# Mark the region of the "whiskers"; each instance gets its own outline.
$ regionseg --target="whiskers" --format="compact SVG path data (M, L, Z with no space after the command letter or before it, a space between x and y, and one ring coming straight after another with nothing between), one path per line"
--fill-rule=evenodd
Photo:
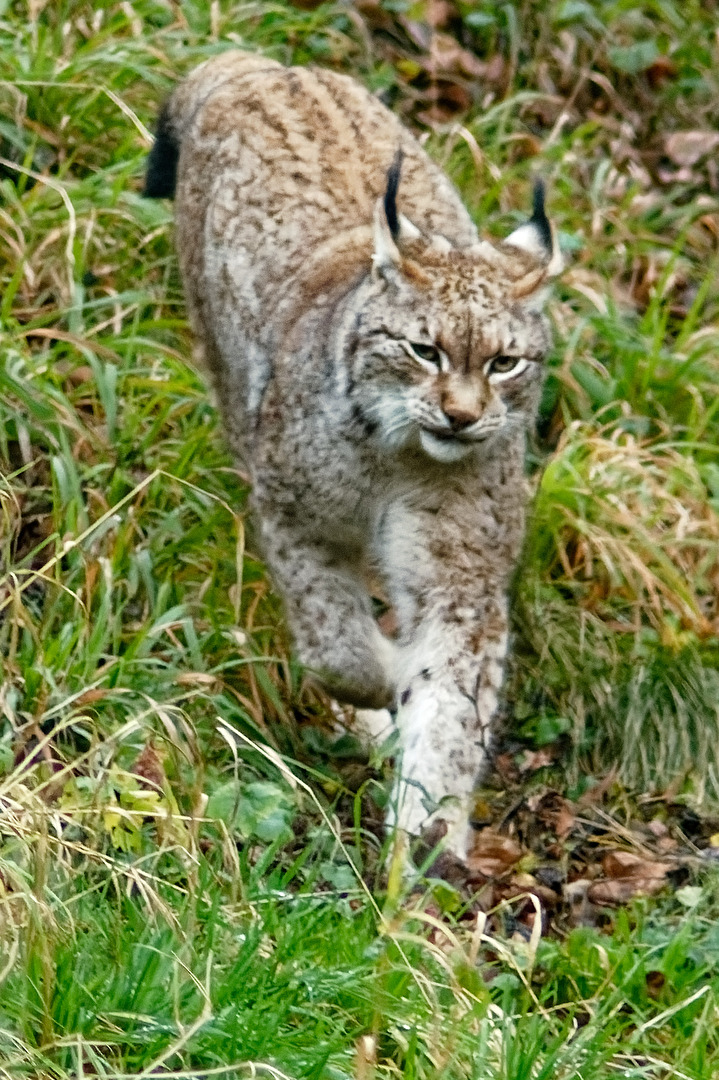
M417 422L410 414L405 401L385 397L376 401L365 409L367 415L377 426L376 438L386 448L392 450L401 449L410 441L417 428Z

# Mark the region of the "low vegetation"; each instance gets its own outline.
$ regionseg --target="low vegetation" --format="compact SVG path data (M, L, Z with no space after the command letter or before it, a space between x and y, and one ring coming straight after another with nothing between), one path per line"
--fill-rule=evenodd
M535 1080L680 1077L703 1080L718 1074L719 857L719 291L719 49L714 2L545 0L543 4L451 0L326 2L0 0L0 1076L11 1077L237 1076ZM410 893L396 874L382 875L388 847L380 826L392 762L380 753L368 763L350 736L339 736L326 699L304 686L245 517L246 482L229 457L201 377L186 363L192 352L171 239L172 205L140 198L143 167L158 106L181 74L232 43L296 63L322 63L359 76L419 131L460 188L481 229L500 236L525 213L533 173L544 174L569 266L553 302L556 343L528 473L534 508L514 597L515 647L496 762L477 801L477 845L465 880L422 879Z

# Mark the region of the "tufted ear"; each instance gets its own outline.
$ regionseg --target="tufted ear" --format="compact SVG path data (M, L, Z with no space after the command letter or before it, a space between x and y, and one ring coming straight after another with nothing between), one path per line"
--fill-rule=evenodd
M387 186L384 195L380 197L375 205L373 225L373 242L374 250L372 258L375 271L384 276L401 265L400 249L402 242L419 238L420 232L415 225L397 210L397 197L404 154L400 147L387 174Z
M555 277L563 270L563 260L556 236L556 230L547 217L545 210L545 186L541 180L537 180L534 185L533 200L533 213L529 220L518 228L507 237L504 243L528 252L543 263L545 277Z

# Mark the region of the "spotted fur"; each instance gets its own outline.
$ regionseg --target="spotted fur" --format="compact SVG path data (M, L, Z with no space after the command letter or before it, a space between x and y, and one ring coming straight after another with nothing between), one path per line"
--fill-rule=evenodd
M443 820L450 850L465 854L470 794L485 757L507 649L507 587L522 543L524 435L535 417L549 335L542 307L545 286L560 264L539 188L532 218L502 243L482 241L451 183L394 115L355 81L334 72L285 67L259 56L230 51L201 65L175 92L165 110L148 186L167 194L176 182L176 238L190 317L221 405L231 446L252 476L254 509L265 556L284 603L299 657L337 698L369 711L396 706L402 761L390 819L412 835ZM368 570L379 576L398 615L398 640L385 638L374 620L366 582ZM368 726L386 731L386 711Z

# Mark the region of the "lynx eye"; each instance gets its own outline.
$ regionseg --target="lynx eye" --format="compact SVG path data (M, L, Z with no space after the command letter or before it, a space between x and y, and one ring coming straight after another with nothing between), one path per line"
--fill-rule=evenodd
M441 365L441 354L439 349L435 346L412 342L410 342L410 347L419 359L435 365L439 368Z
M508 356L499 356L491 360L487 368L487 374L503 374L511 371L520 363L520 358Z

